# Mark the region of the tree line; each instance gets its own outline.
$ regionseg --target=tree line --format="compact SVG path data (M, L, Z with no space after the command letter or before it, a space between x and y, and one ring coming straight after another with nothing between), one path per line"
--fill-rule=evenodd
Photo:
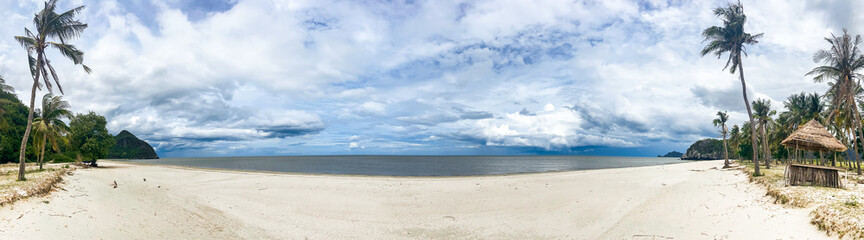
M56 0L49 0L44 3L44 7L35 13L33 19L33 31L25 27L23 36L14 36L15 40L27 51L28 67L32 82L29 106L25 106L14 93L14 88L10 86L0 76L0 143L0 163L14 162L17 158L19 164L18 181L26 180L24 174L27 161L38 163L41 170L43 161L90 161L95 164L95 159L106 157L114 142L113 138L107 131L105 118L91 111L85 114L73 114L69 111L70 105L59 96L53 95L55 88L62 95L64 91L60 81L59 75L48 58L47 51L53 49L76 65L81 65L86 73L90 73L91 69L83 64L84 52L68 42L78 37L87 28L87 24L76 19L77 15L84 10L84 5L60 13L56 12ZM38 89L49 91L43 96L41 109L34 107Z
M794 159L812 159L807 163L855 168L858 174L862 174L860 166L861 141L864 136L864 128L859 108L863 108L861 81L864 68L864 57L859 49L861 35L850 36L846 28L841 36L832 35L825 38L829 48L817 51L812 60L820 65L805 74L817 83L826 83L830 88L824 93L798 93L788 96L783 103L783 112L778 114L776 110L772 110L771 101L764 99L748 100L742 57L747 55L746 46L756 44L763 34L751 34L744 31L746 20L742 4L738 2L714 9L714 14L722 21L723 25L706 28L702 33L706 44L701 52L702 57L711 53L719 58L728 55L724 69L730 69L730 73L737 74L742 85L743 97L749 119L740 125L736 124L727 129L728 114L719 111L713 122L720 129L728 152L726 166L728 166L728 156L754 161L755 175L760 175L760 164L769 169L772 163L787 162L795 156L802 156ZM840 141L848 146L849 151L833 154L826 159L811 153L791 149L779 144L800 126L811 120L815 120L819 122ZM817 162L816 157L823 160Z
M104 117L93 112L73 114L69 109L70 105L59 96L54 96L50 93L43 95L42 106L34 109L34 117L32 130L25 151L25 161L41 165L45 162L65 162L90 161L106 157L114 142L113 136L108 133L106 126L107 122ZM14 90L0 77L0 111L0 164L17 162L20 156L18 147L25 131L29 108L21 102L13 92Z

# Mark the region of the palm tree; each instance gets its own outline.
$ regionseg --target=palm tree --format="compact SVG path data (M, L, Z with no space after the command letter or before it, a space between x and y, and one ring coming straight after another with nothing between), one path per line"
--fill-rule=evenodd
M802 93L790 95L783 103L786 110L779 115L776 121L778 126L773 133L772 146L776 146L779 148L784 148L778 144L793 132L797 130L799 126L804 124L809 121L814 119L830 128L837 125L828 124L824 120L825 105L822 101L823 96L821 96L817 93L812 93L808 94L803 92ZM787 149L792 151L797 155L796 149ZM843 132L841 131L834 132Z
M69 133L69 127L60 119L64 117L70 119L72 118L72 113L68 110L69 106L68 102L62 100L62 96L54 96L49 93L42 97L42 110L39 117L34 120L33 124L35 129L37 141L41 141L39 159L39 168L41 171L45 152L46 141L50 141L53 150L59 151L58 141L62 140L62 135Z
M11 86L6 84L5 80L1 75L0 77L0 92L14 93L14 88ZM9 103L9 101L5 99L0 99L0 104L5 104ZM0 110L0 115L1 117L3 113L4 115L4 111L1 107Z
M808 76L814 76L813 80L818 83L827 80L833 81L833 83L829 83L829 89L827 95L831 95L831 105L836 108L829 115L829 119L833 117L842 111L847 112L851 117L852 129L857 130L858 137L852 137L853 141L852 145L855 159L857 164L858 159L857 152L857 139L863 136L861 129L861 116L858 110L855 98L858 94L860 90L860 86L858 82L861 76L858 72L864 69L864 60L858 47L862 40L859 34L852 39L844 27L842 36L837 37L832 34L830 38L824 38L831 45L830 49L817 51L814 56L814 62L818 63L822 61L823 65L815 68L806 74ZM861 175L860 166L856 172ZM854 130L852 134L857 133Z
M770 150L768 146L767 133L768 124L772 121L771 117L776 114L776 111L770 109L771 102L766 99L757 99L753 104L754 116L757 120L756 122L761 130L762 140L762 146L763 158L765 162L766 169L770 168Z
M53 85L49 79L49 71L51 79L63 95L63 90L56 72L48 59L45 51L49 46L55 48L65 57L72 60L74 64L83 66L85 72L90 73L90 68L83 64L83 52L67 42L79 36L82 31L87 28L87 24L81 22L75 19L76 15L83 10L85 6L80 6L59 14L55 12L56 0L50 0L44 3L44 8L35 14L33 21L36 30L35 34L25 27L25 36L15 36L16 40L27 50L31 74L33 78L33 85L31 90L30 107L27 124L20 148L18 181L26 180L24 176L25 164L25 149L32 127L36 90L40 83L40 78L51 93ZM51 40L60 40L58 42Z
M817 121L822 122L822 113L825 108L824 103L821 102L821 97L816 93L809 94L803 93L790 95L783 104L787 111L780 114L788 118L788 125L785 126L794 131L798 126L807 122L812 119L816 119Z
M5 80L1 75L0 78L0 91L10 93L14 93L14 88L11 86L6 84Z
M1 75L0 77L0 92L14 93L14 88L9 85L6 85L5 80ZM0 106L4 105L9 104L12 102L6 99L0 98ZM0 121L0 128L4 128L8 127L8 124L4 121ZM5 112L1 106L0 109L0 117L2 117Z
M722 112L718 111L716 115L719 117L715 119L714 118L713 123L715 127L721 127L721 132L723 136L724 150L724 155L725 159L724 164L724 168L728 168L729 166L728 148L726 136L727 134L726 123L728 119L728 114L727 116L726 112Z
M740 143L739 139L741 138L740 128L736 125L738 124L734 125L733 126L729 132L729 137L730 149L733 154L733 156L738 156L739 147L738 146Z
M704 30L702 35L708 43L701 52L702 57L710 53L720 58L728 52L728 58L724 70L731 65L730 71L733 75L737 69L742 86L742 91L745 104L750 122L754 122L753 116L747 96L747 91L743 68L742 55L747 56L745 45L750 45L758 43L758 39L764 35L761 33L753 35L745 32L743 27L746 22L746 16L743 11L743 5L739 2L736 4L730 3L725 7L719 7L713 10L714 14L723 21L723 26L712 26ZM756 134L755 123L751 127L751 142L753 149L753 159L756 161ZM754 161L755 170L754 175L761 175L758 164L759 163Z

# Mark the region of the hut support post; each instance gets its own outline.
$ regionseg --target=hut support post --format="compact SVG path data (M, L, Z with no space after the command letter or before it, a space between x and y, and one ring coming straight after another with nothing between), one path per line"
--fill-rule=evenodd
M822 151L819 151L819 164L823 165L827 165L824 161Z

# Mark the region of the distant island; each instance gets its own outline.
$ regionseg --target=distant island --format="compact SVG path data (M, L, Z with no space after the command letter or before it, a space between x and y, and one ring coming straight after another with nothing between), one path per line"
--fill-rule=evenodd
M666 157L679 158L683 156L685 154L680 152L674 151L672 151L664 155L659 155L656 157Z
M141 140L131 133L125 130L123 130L115 136L116 143L110 151L108 155L108 159L159 159L152 146L145 141Z
M707 138L695 142L688 148L686 152L681 158L683 160L713 160L724 159L723 144L722 140Z

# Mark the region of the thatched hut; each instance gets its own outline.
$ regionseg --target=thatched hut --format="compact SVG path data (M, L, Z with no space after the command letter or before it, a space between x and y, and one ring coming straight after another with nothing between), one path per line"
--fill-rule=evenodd
M782 145L795 149L799 149L823 152L832 151L845 151L847 148L830 133L829 133L825 127L815 120L811 120L802 126L781 142Z
M802 126L781 142L781 144L790 148L816 151L820 152L820 161L823 152L831 152L844 151L848 148L838 140L822 125L815 120L811 120ZM808 165L804 164L787 164L785 176L787 180L787 184L796 185L812 184L813 185L829 187L842 187L839 177L839 171L846 169L832 167Z

